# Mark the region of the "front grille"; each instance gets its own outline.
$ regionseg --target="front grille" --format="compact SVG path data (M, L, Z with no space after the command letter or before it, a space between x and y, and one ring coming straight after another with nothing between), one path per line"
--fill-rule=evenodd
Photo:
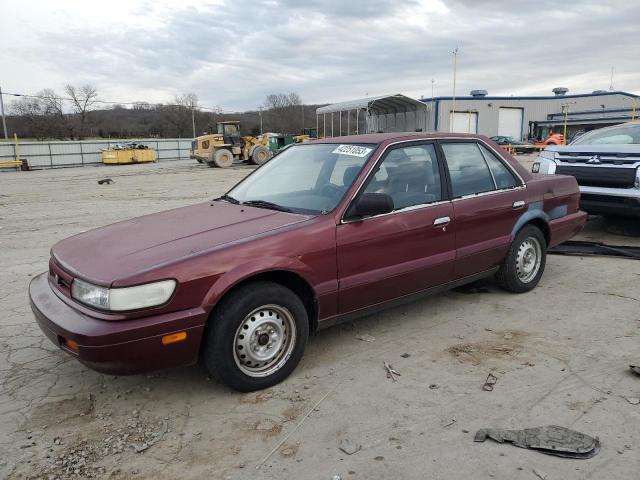
M579 185L588 186L622 188L629 188L634 186L636 172L636 168L591 167L558 165L556 169L557 174L571 175L575 177Z
M558 152L557 159L565 163L579 164L596 163L614 165L625 165L634 164L640 161L640 153L609 153L587 152Z
M58 289L60 291L67 296L70 296L71 285L73 281L73 276L65 271L52 257L49 264L49 272L54 284Z

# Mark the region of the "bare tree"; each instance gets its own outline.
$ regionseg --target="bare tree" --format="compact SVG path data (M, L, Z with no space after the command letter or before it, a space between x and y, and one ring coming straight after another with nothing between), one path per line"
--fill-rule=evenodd
M268 125L276 131L280 133L292 133L300 130L300 111L302 104L300 96L296 92L287 93L270 94L265 98L264 106L267 111Z
M195 126L195 113L198 107L198 98L196 94L192 93L186 93L174 97L173 104L163 106L162 110L166 119L171 126L173 130L177 130L179 137L189 137L194 134Z
M53 137L63 139L68 134L67 125L67 118L64 112L64 101L51 89L44 89L32 97L23 97L13 103L11 109L14 114L24 118L29 126L31 135L37 138L51 138Z
M196 94L192 93L186 93L181 95L176 95L174 98L174 102L176 105L191 108L196 108L198 105L198 98Z
M78 88L72 85L68 84L65 87L66 94L69 95L74 112L78 114L80 122L79 134L79 138L82 138L84 134L84 130L88 115L96 101L98 95L97 90L94 86L87 84Z
M47 121L44 112L44 102L39 98L23 97L11 103L10 110L11 113L24 119L29 128L30 136L40 139L48 137L48 131Z
M47 115L52 126L50 135L54 136L57 138L62 139L71 135L71 128L68 117L64 111L64 101L54 90L46 88L36 95L40 96L44 104L45 115Z

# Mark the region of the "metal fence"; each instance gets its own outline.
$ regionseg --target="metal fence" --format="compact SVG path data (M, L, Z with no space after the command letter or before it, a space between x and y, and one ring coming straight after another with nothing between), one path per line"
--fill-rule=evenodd
M18 152L21 159L26 159L32 168L39 169L67 167L100 164L102 160L101 156L102 150L109 149L119 143L133 142L146 145L157 150L157 157L159 161L168 160L175 160L189 158L191 145L191 139L112 139L108 140L66 141L52 141L48 142L28 141L18 143ZM0 142L0 161L16 160L16 145L12 142Z

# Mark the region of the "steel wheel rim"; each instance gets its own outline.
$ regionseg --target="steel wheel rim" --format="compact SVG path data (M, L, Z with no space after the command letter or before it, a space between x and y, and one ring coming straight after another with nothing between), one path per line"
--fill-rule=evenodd
M245 374L252 377L266 377L276 372L285 364L291 355L296 342L296 328L293 316L287 308L273 304L259 306L245 317L236 331L233 344L234 360L239 369Z
M528 237L519 246L516 259L516 270L519 280L524 283L528 283L535 278L540 268L542 257L542 250L539 240L533 237Z

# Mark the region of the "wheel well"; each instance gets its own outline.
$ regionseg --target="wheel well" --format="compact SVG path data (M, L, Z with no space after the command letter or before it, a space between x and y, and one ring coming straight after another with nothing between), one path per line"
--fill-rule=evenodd
M238 283L225 293L223 297L228 295L232 291L241 286L256 281L270 281L281 285L290 289L300 298L307 312L309 323L309 333L314 332L317 327L317 316L318 308L314 292L310 285L300 276L290 271L269 271L252 276Z
M534 218L526 223L523 227L527 225L532 225L538 228L544 235L547 246L549 245L551 238L551 234L550 229L548 223L544 220L540 218Z

